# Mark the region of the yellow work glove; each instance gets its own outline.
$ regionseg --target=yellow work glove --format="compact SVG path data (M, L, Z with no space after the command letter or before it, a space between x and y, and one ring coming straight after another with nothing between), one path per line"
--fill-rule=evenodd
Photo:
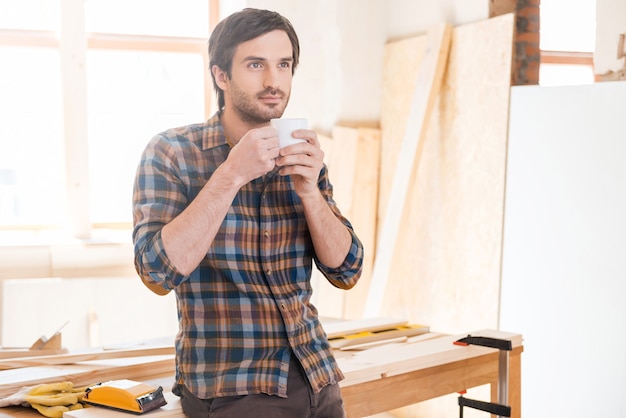
M27 402L42 415L51 418L62 418L64 412L83 408L82 400L86 387L75 388L72 382L64 382L43 384L33 387L24 397Z

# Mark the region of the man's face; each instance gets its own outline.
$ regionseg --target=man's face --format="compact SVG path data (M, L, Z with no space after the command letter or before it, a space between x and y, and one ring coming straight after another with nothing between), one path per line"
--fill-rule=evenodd
M292 55L292 46L288 37L284 31L276 30L241 44L237 47L232 60L231 78L227 81L224 93L226 110L231 109L238 114L242 121L253 125L266 124L270 119L281 117L288 103L291 89L293 60Z

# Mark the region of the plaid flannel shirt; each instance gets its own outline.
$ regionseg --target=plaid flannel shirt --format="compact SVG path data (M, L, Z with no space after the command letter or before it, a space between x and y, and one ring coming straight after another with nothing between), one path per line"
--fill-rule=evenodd
M332 188L325 165L319 177L319 188L333 212L348 228L353 238L349 253L339 268L327 268L316 259L301 203L289 178L278 175L276 170L247 184L239 190L212 244L200 265L188 276L181 275L170 263L163 247L160 229L185 209L199 192L215 170L228 157L229 149L218 113L204 123L169 130L154 137L147 146L141 158L134 186L133 201L135 267L143 281L176 292L180 331L176 337L176 383L173 389L177 393L182 383L199 398L263 393L285 397L290 357L294 352L307 374L314 391L343 379L311 300L312 290L310 282L313 262L329 281L338 288L347 289L355 285L361 273L363 247L347 219L343 217L332 198Z

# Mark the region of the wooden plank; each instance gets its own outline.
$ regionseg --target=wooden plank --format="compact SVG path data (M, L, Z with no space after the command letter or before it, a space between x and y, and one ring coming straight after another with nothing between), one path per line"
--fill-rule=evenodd
M172 345L162 347L136 348L120 350L102 350L79 353L68 353L64 354L35 356L0 360L0 370L47 365L69 364L87 361L118 358L174 354L175 351Z
M427 35L421 35L416 37L390 42L385 47L381 104L381 144L378 213L378 223L377 228L379 234L384 219L399 153L411 107L412 93L415 89L418 74L426 49Z
M426 53L424 62L420 66L407 123L399 153L387 206L379 235L371 282L365 309L365 316L374 317L379 315L390 270L402 213L411 175L420 155L427 124L431 116L435 101L438 96L447 60L452 29L448 24L443 23L433 27L428 33Z
M350 135L335 137L330 137L318 134L318 139L324 154L324 161L329 170L329 177L333 187L333 193L334 199L343 215L350 219L352 212L353 200L354 176L356 164L357 137ZM329 283L326 279L317 269L313 269L312 278L312 286L314 290L314 303L323 310L325 315L340 318L344 316L345 292L339 290Z
M485 355L491 353L497 353L498 350L486 347L476 346L457 346L452 343L468 334L461 334L457 335L445 336L425 341L419 341L415 343L394 344L378 347L356 353L349 357L343 357L338 359L340 366L346 377L341 386L347 386L366 381L371 381L385 377L393 376L416 370L438 366ZM481 330L470 333L473 335L511 340L514 347L522 347L522 335L491 330Z
M381 138L381 130L372 128L357 128L357 138L358 144L357 149L354 185L352 192L353 196L353 210L349 218L365 249L362 274L357 285L345 294L344 318L362 318L365 307L365 303L370 285L376 249L377 225L377 212L379 185Z
M168 374L173 375L175 368L174 355L159 355L155 356L134 357L98 360L65 365L37 366L0 371L0 397L5 397L17 392L21 387L30 386L42 383L50 383L67 380L72 381L75 386L89 385L104 381L116 379L131 379L140 380Z
M338 206L344 215L349 219L351 219L355 209L354 204L354 192L356 181L358 145L359 147L358 132L356 129L335 126L332 131L333 148L329 160L330 179L333 185L333 196Z
M334 191L334 198L343 215L349 219L366 249L362 274L358 285L348 292L339 291L331 285L315 270L313 279L315 303L322 309L325 315L341 318L361 318L363 310L373 266L376 240L376 233L379 167L380 163L380 130L372 128L355 128L336 125L332 132L332 137L317 134L325 156L324 160L329 169L330 178Z
M66 354L68 353L68 350L64 348L62 349L40 349L32 350L28 348L7 348L0 350L0 359L30 358L31 357L48 356Z

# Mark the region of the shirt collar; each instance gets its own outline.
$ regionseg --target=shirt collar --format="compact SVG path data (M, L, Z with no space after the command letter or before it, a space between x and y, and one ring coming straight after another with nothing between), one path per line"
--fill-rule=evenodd
M211 117L206 121L203 135L202 140L202 149L205 150L213 148L224 145L228 145L221 122L221 111L218 111Z

